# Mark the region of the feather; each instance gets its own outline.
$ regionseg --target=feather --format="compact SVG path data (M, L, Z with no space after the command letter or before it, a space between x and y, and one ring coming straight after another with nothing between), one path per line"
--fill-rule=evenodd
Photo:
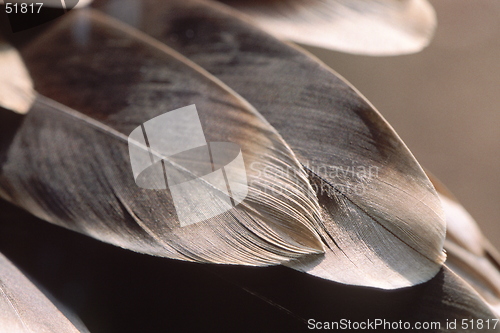
M255 24L266 31L276 36L303 44L352 53L370 55L395 55L419 52L428 45L432 38L436 27L436 17L433 7L425 0L276 0L222 0L222 2L232 6L248 15Z
M428 172L430 178L438 192L440 198L442 202L447 222L447 233L444 247L448 254L447 265L456 273L468 282L488 303L492 309L500 316L500 256L497 251L486 238L482 233L476 222L455 197L437 178Z
M21 51L39 94L31 109L24 119L2 120L11 131L3 134L4 149L1 153L0 196L43 219L127 249L159 256L199 262L254 265L278 264L303 255L321 253L323 246L313 228L319 218L319 207L305 173L289 148L271 126L246 102L217 80L167 47L148 37L92 10L81 9L65 15L60 22ZM180 226L171 194L171 190L141 188L134 183L127 146L127 136L143 123L164 113L191 104L199 105L199 113L207 142L234 142L243 152L248 184L246 199L225 212L187 226ZM223 197L221 190L215 189L203 178L197 178L200 192L184 192L185 198L196 198L204 192ZM160 151L151 146L152 156L163 158L163 166L172 172L187 173L178 160L159 155ZM206 214L224 206L222 201L213 201L212 205L195 207L195 213ZM275 177L273 184L258 176L264 172ZM288 175L283 170L294 171Z
M2 333L55 332L65 333L76 332L88 332L88 330L80 323L70 321L58 307L57 307L25 276L0 252L0 325Z
M448 254L447 266L471 285L484 299L495 313L500 317L500 278L499 263L495 261L486 253L480 256L472 253L462 247L448 240L445 243L445 248Z
M0 36L0 107L6 108L18 113L23 114L29 110L33 102L34 98L33 83L25 66L19 54L15 48L3 41Z
M309 175L322 209L322 223L315 228L326 244L325 256L309 257L290 263L290 267L321 277L344 283L390 289L409 286L427 281L438 272L445 257L442 251L445 234L445 223L440 202L431 183L408 149L382 117L358 92L319 61L296 49L281 43L240 20L239 14L220 5L188 0L160 3L153 1L142 1L133 7L142 11L137 13L136 27L174 48L222 80L256 107L279 132L290 145ZM93 4L113 15L112 1L97 1Z

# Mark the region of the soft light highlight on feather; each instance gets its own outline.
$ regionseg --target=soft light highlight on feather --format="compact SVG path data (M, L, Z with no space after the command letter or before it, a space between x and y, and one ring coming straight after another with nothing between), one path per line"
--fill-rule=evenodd
M0 106L13 111L17 113L24 114L28 112L34 100L33 82L19 54L15 48L4 42L0 38Z

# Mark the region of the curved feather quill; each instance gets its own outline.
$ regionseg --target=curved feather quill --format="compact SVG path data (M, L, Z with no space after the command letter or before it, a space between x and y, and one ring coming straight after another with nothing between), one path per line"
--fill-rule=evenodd
M323 220L315 228L327 245L325 256L307 257L289 264L292 268L325 278L344 283L390 289L414 285L428 280L438 272L445 257L442 251L445 234L445 224L440 202L431 183L403 142L375 109L353 88L323 64L311 57L270 37L242 21L237 13L221 5L195 1L180 0L160 3L153 1L130 2L136 10L135 20L128 22L179 51L222 80L255 106L280 133L290 145L307 171L320 202ZM115 10L114 1L95 1L94 5L123 20Z
M436 17L433 7L425 0L257 0L221 0L227 4L232 6L248 15L256 25L273 35L299 43L358 54L375 55L395 55L419 52L428 45L433 36L436 25Z
M73 323L25 276L0 252L0 328L3 333L19 333L42 332L66 333L77 332L89 332L81 323Z
M167 47L144 35L94 11L82 9L68 14L56 25L21 51L38 92L54 100L39 95L26 117L9 122L10 131L3 134L4 149L1 153L0 195L43 219L122 247L145 253L190 261L254 265L278 264L306 254L323 252L322 245L313 227L319 218L319 208L305 173L289 148L271 126L246 102L210 75ZM241 147L247 172L248 192L246 199L226 212L188 226L180 226L170 190L143 189L134 183L127 145L127 135L143 123L166 112L191 104L197 104L207 142L233 142ZM175 160L162 156L151 146L152 155L163 157L165 168L185 172ZM212 184L201 181L202 190L184 193L184 200L200 195ZM274 176L276 181L272 183L257 176L261 171ZM213 206L196 208L200 210L215 209L218 202L214 202ZM292 176L282 170L295 170Z

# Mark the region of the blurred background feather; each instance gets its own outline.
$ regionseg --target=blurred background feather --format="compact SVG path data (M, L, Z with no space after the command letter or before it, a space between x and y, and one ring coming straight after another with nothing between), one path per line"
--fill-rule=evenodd
M303 44L357 54L376 55L398 55L418 52L427 46L431 40L436 26L436 17L433 7L425 0L294 0L222 0L222 2L234 7L249 16L251 21L270 34Z

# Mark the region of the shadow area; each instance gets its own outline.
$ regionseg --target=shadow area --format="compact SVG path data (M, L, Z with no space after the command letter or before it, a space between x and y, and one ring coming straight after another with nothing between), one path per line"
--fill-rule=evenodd
M312 325L331 323L344 321L345 325L380 320L387 322L413 325L417 322L440 322L440 328L414 330L424 332L437 332L456 331L446 327L447 323L464 318L495 318L492 314L483 310L479 299L464 286L447 268L443 268L435 278L419 286L395 291L386 291L337 284L283 267L249 267L196 264L139 254L112 246L50 224L36 218L4 201L0 201L0 251L31 277L77 314L92 332L295 332L310 331ZM388 331L388 327L379 326L366 330L372 332ZM391 331L404 331L393 327Z

